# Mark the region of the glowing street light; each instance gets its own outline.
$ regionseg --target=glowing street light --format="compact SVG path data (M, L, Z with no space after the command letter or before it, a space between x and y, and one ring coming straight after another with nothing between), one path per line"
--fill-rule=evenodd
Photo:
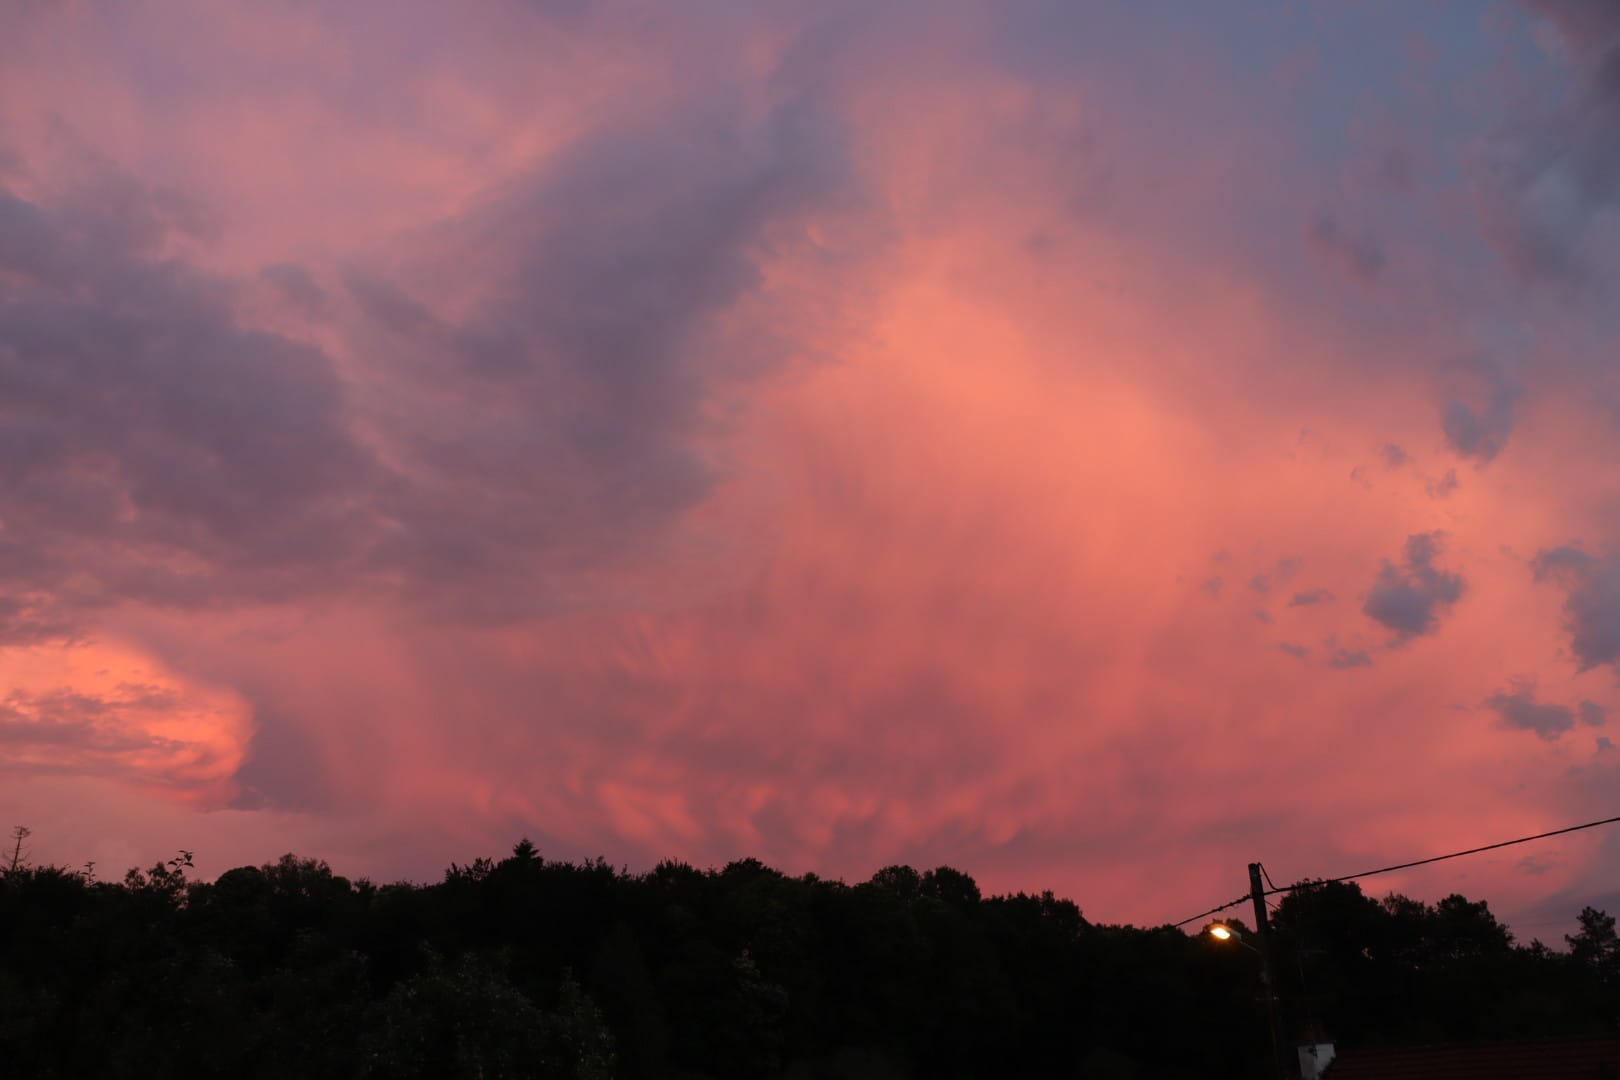
M1223 923L1213 923L1206 929L1209 936L1220 942L1234 942L1259 956L1261 960L1260 981L1267 1007L1274 1063L1279 1078L1287 1076L1287 1069L1281 1056L1277 1000L1272 988L1269 958L1266 953L1245 941L1239 931Z
M1233 941L1264 959L1264 954L1258 949L1246 942L1240 932L1224 924L1216 923L1210 926L1207 931L1212 938L1222 942ZM1261 975L1263 982L1269 982L1269 972L1263 967Z

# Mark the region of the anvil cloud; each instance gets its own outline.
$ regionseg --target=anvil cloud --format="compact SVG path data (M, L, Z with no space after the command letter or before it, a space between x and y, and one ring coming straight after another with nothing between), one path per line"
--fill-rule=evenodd
M1057 888L1098 919L1157 923L1234 895L1254 858L1279 879L1335 874L1609 815L1620 769L1607 734L1620 655L1620 369L1620 15L1598 0L1360 4L781 3L476 0L466 4L151 1L22 5L0 47L0 804L60 861L147 862L184 844L212 871L298 849L357 874L422 877L530 834L548 855L713 863L751 854L787 869L862 878L886 863L955 864L991 890ZM1490 899L1527 936L1613 894L1620 838L1590 834L1380 882L1425 896L1458 889Z

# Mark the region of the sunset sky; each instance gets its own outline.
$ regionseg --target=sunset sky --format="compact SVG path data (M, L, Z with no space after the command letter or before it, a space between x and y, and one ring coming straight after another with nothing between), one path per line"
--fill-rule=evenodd
M1349 872L1620 814L1620 4L1605 0L1090 0L684 1L11 0L0 50L0 824L31 826L36 858L118 873L188 847L205 875L295 850L353 876L426 879L530 835L546 857L719 865L739 856L855 881L890 863L958 866L989 891L1056 889L1096 921L1169 922L1242 892L1251 859L1279 881ZM1620 910L1620 828L1375 879L1368 891L1483 897L1525 938L1558 936L1584 903Z

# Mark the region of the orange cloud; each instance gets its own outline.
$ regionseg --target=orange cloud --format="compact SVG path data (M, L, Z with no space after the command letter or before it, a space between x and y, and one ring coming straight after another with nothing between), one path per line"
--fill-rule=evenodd
M0 702L0 740L6 747L4 769L12 774L102 777L196 805L217 804L229 798L252 733L250 709L234 692L181 678L153 658L130 646L98 642L75 646L14 648L0 652L0 682L9 688Z

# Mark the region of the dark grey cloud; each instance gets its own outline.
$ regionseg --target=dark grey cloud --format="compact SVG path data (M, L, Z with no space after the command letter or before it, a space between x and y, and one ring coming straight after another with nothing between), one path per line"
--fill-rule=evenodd
M1254 592L1268 593L1274 584L1286 584L1297 574L1303 564L1303 559L1296 556L1286 556L1278 559L1272 570L1255 575L1250 579L1249 586Z
M376 464L350 434L344 389L326 355L308 344L239 326L231 310L229 285L163 254L164 240L178 232L196 233L198 216L180 200L113 175L98 175L81 191L46 205L0 189L0 522L0 601L17 611L30 596L28 626L40 629L65 616L63 608L116 601L131 587L150 601L187 603L250 594L269 597L351 561L353 542L363 537L355 498L378 481Z
M832 114L780 92L773 108L755 109L754 96L697 80L678 100L625 108L458 215L394 240L389 260L311 269L284 262L231 281L175 255L208 240L208 214L106 169L85 176L83 190L48 201L0 188L0 645L79 635L120 602L221 608L361 592L461 623L537 618L566 607L657 609L675 577L746 572L713 537L689 538L684 522L729 473L724 441L750 391L791 365L817 361L844 321L845 287L885 235ZM331 784L310 762L304 717L262 686L251 693L257 730L239 778L242 804L309 809L331 805ZM271 307L310 317L344 339L343 372L319 346L247 326L243 312ZM29 715L0 733L11 744L50 740L111 754L109 728ZM803 286L766 281L766 266L792 260Z
M1466 584L1459 574L1442 570L1434 564L1440 549L1440 533L1414 534L1408 538L1403 565L1398 565L1386 560L1364 603L1362 612L1396 634L1396 644L1433 632L1440 618L1464 593Z
M326 293L303 266L289 263L282 263L263 268L260 272L261 277L275 287L282 298L296 309L307 315L317 315L327 308Z
M1330 647L1330 651L1327 663L1330 668L1344 670L1367 667L1371 667L1373 663L1371 656L1364 650L1349 650L1339 646L1335 645Z
M536 14L547 20L573 27L587 20L592 8L591 0L512 0L518 7Z
M1494 459L1501 451L1512 429L1514 396L1493 396L1491 404L1482 410L1456 399L1449 401L1443 409L1442 426L1447 442L1461 455L1487 461Z
M1559 861L1554 858L1543 855L1526 855L1516 863L1516 869L1523 873L1533 876L1540 876L1559 866Z
M1602 54L1620 43L1620 8L1610 0L1521 0L1529 10L1553 21L1563 33L1570 47L1580 52Z
M1446 499L1460 487L1460 482L1455 468L1450 468L1438 479L1425 479L1425 492L1433 499Z
M1282 642L1278 644L1278 649L1284 653L1297 659L1304 659L1309 653L1309 648L1305 646L1287 642Z
M337 800L335 788L315 744L296 720L275 703L273 691L261 690L254 694L255 733L244 760L233 777L238 789L231 805L239 809L255 809L267 806L300 812L330 810Z
M758 117L732 104L684 101L608 125L433 230L390 267L348 266L341 293L328 293L303 266L271 265L253 283L223 280L170 255L174 236L207 238L207 214L104 169L69 197L43 204L0 188L0 640L42 634L94 607L126 601L190 605L285 599L333 590L380 589L405 602L478 620L521 618L588 601L619 568L655 566L688 511L703 502L728 470L720 445L748 387L804 357L783 342L808 338L783 310L831 312L858 248L878 241L837 124L825 113L791 100ZM350 335L352 369L342 378L320 347L242 325L232 299L247 284ZM765 259L815 258L818 305L764 286ZM437 294L470 278L478 306L444 315ZM810 239L798 220L853 226Z
M1603 726L1607 719L1607 710L1602 706L1589 700L1583 700L1579 705L1579 714L1582 723L1588 726Z
M799 359L782 343L798 333L785 311L786 290L766 290L762 267L767 258L815 258L832 304L855 249L811 242L793 223L808 214L829 222L871 221L837 123L806 103L786 103L761 119L743 119L731 105L686 104L583 141L438 230L418 263L392 280L357 269L346 282L379 351L390 355L389 382L404 421L384 432L391 457L411 479L382 507L399 528L378 554L382 564L416 582L420 600L488 618L568 603L568 578L662 543L684 514L707 498L728 467L715 450L744 389ZM441 264L465 266L474 253L481 303L453 318L434 309L430 289ZM853 244L873 242L877 229L850 229Z
M1314 250L1364 284L1373 284L1380 277L1386 262L1386 257L1375 235L1368 229L1352 229L1345 226L1333 215L1325 211L1318 211L1312 218L1306 232L1307 239Z
M1514 428L1517 404L1524 390L1502 364L1483 361L1473 361L1456 367L1473 385L1468 396L1452 397L1442 408L1442 429L1449 445L1459 454L1485 463L1494 459L1502 452Z
M1539 552L1532 562L1532 569L1537 581L1554 583L1566 592L1564 614L1572 648L1581 670L1588 670L1600 664L1615 664L1620 658L1620 563L1613 559L1599 559L1576 547L1564 546Z
M1381 455L1386 467L1390 469L1396 469L1410 462L1410 456L1403 448L1396 444L1392 443L1384 445Z
M1320 587L1294 593L1287 606L1292 607L1313 606L1333 600L1333 593Z
M1499 691L1487 698L1484 704L1495 712L1504 726L1511 729L1531 731L1545 741L1555 741L1575 725L1575 711L1567 706L1536 701L1536 683L1529 678L1512 681L1509 690Z
M71 642L78 636L75 626L70 620L51 614L52 598L47 595L29 595L26 591L13 586L13 591L0 597L0 647L38 645L50 642Z
M1614 256L1594 246L1602 230L1592 228L1601 214L1620 204L1620 17L1610 0L1521 0L1525 8L1557 29L1573 65L1577 91L1569 101L1546 111L1513 140L1505 139L1492 156L1492 169L1485 179L1484 223L1487 234L1511 268L1524 278L1561 285L1584 284Z

